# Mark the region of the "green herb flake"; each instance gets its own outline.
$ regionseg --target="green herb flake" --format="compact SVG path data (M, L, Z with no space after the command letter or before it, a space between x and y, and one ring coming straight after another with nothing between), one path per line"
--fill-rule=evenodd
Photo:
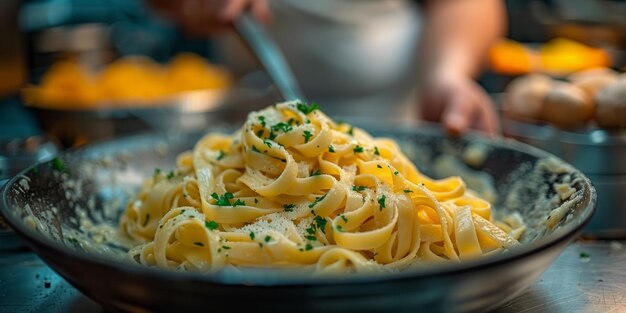
M313 248L313 246L309 243L308 242L305 246L305 250L308 251L312 250Z
M343 227L341 225L337 225L336 227L337 231L342 232L344 232Z
M268 235L266 235L264 239L264 240L266 243L271 241L272 239L272 237Z
M204 247L204 244L201 242L194 242L193 244L197 246Z
M222 149L221 151L220 149L219 154L217 158L218 161L223 159L226 155L226 154Z
M268 139L273 140L276 138L276 134L274 132L270 131L270 133Z
M587 259L591 257L592 256L588 253L586 252L580 252L579 257L582 259Z
M246 202L239 199L235 199L237 200L233 203L233 207L239 206L243 206L247 205L244 203Z
M317 169L319 170L317 170L314 172L312 172L310 176L318 176L322 174L321 170Z
M358 186L354 185L356 186L352 186L352 190L355 191L363 191L367 189L369 187L365 186Z
M217 222L213 221L205 221L205 227L210 230L215 230L219 228L219 224Z
M253 145L251 149L252 151L257 152L261 152L256 148L257 147Z
M327 220L324 218L320 216L315 216L314 221L317 225L317 228L321 230L324 234L325 232L325 227L327 223Z
M400 173L397 171L396 171L392 174L397 175Z
M270 149L272 146L272 142L270 140L266 139L265 140L264 138L263 143L269 147Z
M382 209L386 208L386 203L385 205L386 197L387 196L383 195L378 199L379 206L381 211L382 211Z
M315 103L308 105L304 103L297 103L296 108L297 106L297 109L306 115L307 115L312 112L319 109L319 106Z
M311 224L306 230L307 233L311 235L315 235L316 233L316 229L317 229L315 225L316 224Z
M154 176L157 176L161 174L161 169L159 168L155 168L154 171Z
M63 160L58 157L55 157L52 161L52 168L56 170L63 173L69 173L69 169L66 165Z
M262 127L265 127L266 125L265 116L259 116L258 118L260 123Z
M249 234L250 239L253 240L254 240L255 236L255 233L251 231Z
M335 151L333 146L331 144L328 148L328 150L330 153L334 153Z
M234 197L232 193L228 192L224 193L226 194L221 195L221 196L216 193L211 194L211 197L216 200L216 205L221 206L232 206L231 202L230 204L230 199L233 199Z
M310 204L308 206L309 208L313 208L316 204L323 200L326 196L327 195L324 195L320 197L316 197L314 201Z
M295 209L295 204L284 204L283 207L285 212L293 212L294 207Z
M406 189L402 191L405 193L413 193L413 191L409 189Z
M375 145L374 150L374 154L376 155L380 155L380 153L377 147Z
M355 154L358 153L362 153L363 151L363 147L362 147L358 145L356 145L353 150Z
M311 132L307 130L306 129L303 133L303 136L305 140L304 139L304 143L308 143L308 142L312 136L313 136Z
M306 238L305 239L312 241L318 240L317 239L317 237L316 236L308 235L304 237Z
M348 220L343 213L342 215L341 213L340 217L344 222L345 223L349 222L348 221Z
M347 133L348 134L351 136L355 135L353 133L354 128L353 130L353 126L350 126L350 127Z
M169 180L175 177L175 174L173 170L171 171L167 174L166 178Z
M274 131L281 131L285 133L289 132L293 130L293 128L291 125L291 123L288 124L283 122L280 122L276 124L271 126L271 130Z
M256 136L260 138L262 137L264 133L264 129L260 129L262 130L257 131L256 135L258 135Z
M259 202L257 198L254 198L254 203L257 204Z
M225 250L229 250L232 248L229 246L223 246L221 247Z

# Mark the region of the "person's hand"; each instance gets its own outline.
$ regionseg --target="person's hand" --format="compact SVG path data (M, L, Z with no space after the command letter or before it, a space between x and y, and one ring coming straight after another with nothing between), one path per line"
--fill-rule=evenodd
M267 0L179 0L175 1L169 0L149 0L150 5L168 18L179 24L188 34L195 36L205 36L214 34L229 29L232 22L245 10L249 9L253 16L263 23L269 22L271 18Z
M431 121L441 122L446 130L453 135L458 135L472 128L494 135L499 133L499 122L492 102L486 93L471 77L450 71L451 72L440 72L429 76L423 83L421 90L421 112L424 119Z

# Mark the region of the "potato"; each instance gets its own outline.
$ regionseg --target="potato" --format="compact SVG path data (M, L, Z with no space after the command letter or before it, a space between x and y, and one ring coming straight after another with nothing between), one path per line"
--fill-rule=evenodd
M505 115L514 119L529 120L536 120L540 118L544 99L551 87L553 83L552 79L547 76L539 74L532 74L517 78L509 84L503 105L503 110Z
M573 84L582 89L589 94L589 96L593 98L597 93L600 90L606 86L616 81L618 77L618 73L608 68L600 67L578 72L571 75L568 78Z
M615 128L626 127L626 76L622 75L624 77L600 90L595 99L597 106L595 114L595 120L600 127L607 128Z
M589 95L582 89L570 83L564 82L554 82L551 89L547 94L544 100L543 105L542 118L547 121L564 128L574 128L584 126L593 115L594 109L594 103Z

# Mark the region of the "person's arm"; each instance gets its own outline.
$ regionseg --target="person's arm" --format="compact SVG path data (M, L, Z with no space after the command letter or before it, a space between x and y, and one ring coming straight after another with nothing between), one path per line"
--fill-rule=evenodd
M504 4L499 0L431 0L424 5L425 15L424 32L420 47L421 51L420 73L423 117L429 120L441 121L449 132L457 134L473 127L491 133L499 132L499 123L491 101L486 93L473 79L480 71L488 49L503 33L505 21Z

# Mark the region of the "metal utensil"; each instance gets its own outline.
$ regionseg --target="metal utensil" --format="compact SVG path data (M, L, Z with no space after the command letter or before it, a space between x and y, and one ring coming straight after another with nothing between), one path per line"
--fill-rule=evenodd
M275 84L277 89L284 99L288 101L295 100L306 101L306 98L302 92L284 56L276 43L267 32L262 25L260 25L250 13L245 12L233 22L236 30L261 64Z

